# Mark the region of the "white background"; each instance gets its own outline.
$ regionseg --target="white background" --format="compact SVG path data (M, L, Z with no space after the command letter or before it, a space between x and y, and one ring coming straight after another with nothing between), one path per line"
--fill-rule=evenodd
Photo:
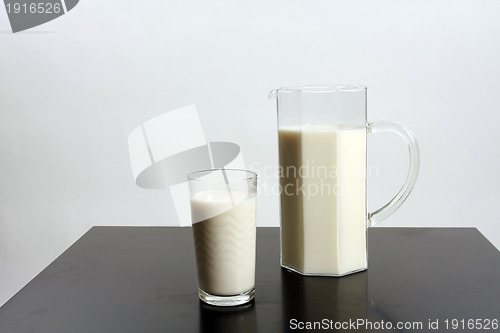
M100 1L82 0L70 13L24 33L11 34L5 11L0 7L0 179L0 305L8 299L93 225L173 225L176 220L169 192L139 189L134 183L128 157L127 136L138 124L169 110L196 103L208 141L231 141L240 144L248 168L277 165L277 147L275 103L266 99L269 91L283 85L330 83L367 84L369 120L390 119L404 123L415 131L421 147L421 171L414 191L403 207L380 226L475 226L499 249L500 233L498 210L500 180L499 127L500 119L500 1L296 1ZM369 163L378 167L379 175L369 180L369 203L371 210L389 200L404 180L408 158L404 142L388 133L369 138ZM278 226L278 197L261 195L259 199L258 225ZM276 183L276 178L261 176L261 185Z

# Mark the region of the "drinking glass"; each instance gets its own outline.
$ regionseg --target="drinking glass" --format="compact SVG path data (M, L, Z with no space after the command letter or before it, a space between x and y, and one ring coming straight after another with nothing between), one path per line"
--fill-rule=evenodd
M257 175L251 171L232 169L214 169L191 173L188 177L193 232L197 266L199 297L203 302L213 305L224 306L238 305L250 302L254 298L255 288L256 226L256 201Z

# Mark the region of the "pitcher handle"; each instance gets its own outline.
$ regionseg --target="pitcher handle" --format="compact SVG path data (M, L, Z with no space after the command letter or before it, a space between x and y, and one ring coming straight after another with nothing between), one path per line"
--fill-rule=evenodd
M393 121L378 121L367 124L367 133L388 132L396 133L404 139L408 145L409 153L409 171L405 182L396 195L386 204L374 212L368 212L368 227L373 226L384 220L396 211L408 197L412 190L416 181L419 169L419 150L416 138L412 131L404 125Z

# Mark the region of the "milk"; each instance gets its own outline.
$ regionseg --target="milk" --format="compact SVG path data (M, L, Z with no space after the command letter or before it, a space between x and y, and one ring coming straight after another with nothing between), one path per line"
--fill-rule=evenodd
M366 243L366 133L364 128L319 126L303 126L301 127L283 127L279 129L279 155L282 176L280 180L282 190L281 199L281 265L305 274L316 275L331 275L340 276L367 268Z
M207 219L193 224L193 231L196 255L199 288L208 294L220 296L226 296L237 295L253 289L255 284L256 227L255 222L256 202L255 195L251 195L245 191L236 191L208 191L198 193L191 198L191 206L193 221L197 221L195 216L212 216ZM214 216L214 212L221 213Z

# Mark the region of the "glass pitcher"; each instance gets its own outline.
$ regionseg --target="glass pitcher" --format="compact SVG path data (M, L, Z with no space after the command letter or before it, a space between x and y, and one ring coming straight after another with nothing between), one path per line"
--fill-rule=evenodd
M403 203L410 193L417 178L419 162L419 149L414 134L404 125L390 121L367 123L366 100L366 86L312 86L280 88L271 92L269 97L277 100L278 125L281 221L280 225L281 251L281 266L305 275L342 276L367 269L367 247L366 230L391 215ZM373 212L367 212L366 196L367 162L366 138L367 134L384 131L395 132L408 143L410 159L409 171L405 182L397 194L384 206Z

